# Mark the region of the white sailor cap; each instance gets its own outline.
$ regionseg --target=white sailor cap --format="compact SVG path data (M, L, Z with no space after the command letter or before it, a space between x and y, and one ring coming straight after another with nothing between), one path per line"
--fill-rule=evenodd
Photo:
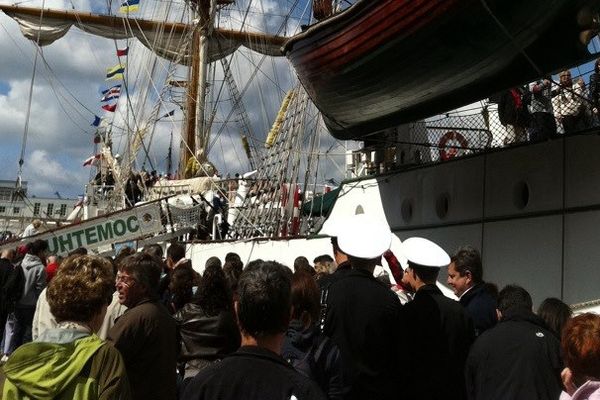
M412 237L403 241L400 248L402 254L409 262L423 266L430 267L441 268L450 264L450 257L445 250L435 243L427 239L420 237ZM404 269L408 266L401 263Z
M379 257L390 248L392 240L392 234L388 224L384 221L364 214L358 214L339 222L341 223L336 228L338 245L344 253L358 258L371 259Z

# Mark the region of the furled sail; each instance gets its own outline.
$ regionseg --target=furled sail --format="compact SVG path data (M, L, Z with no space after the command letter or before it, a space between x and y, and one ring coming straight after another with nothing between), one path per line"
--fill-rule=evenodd
M192 62L188 49L184 45L186 36L190 34L193 26L187 24L172 22L156 22L142 19L126 18L68 11L61 11L24 7L0 5L0 9L18 23L23 34L28 40L39 41L40 46L46 46L65 36L72 26L90 34L117 40L126 39L135 37L146 47L160 56L171 61L178 60L181 64L188 65ZM238 47L243 46L259 53L271 56L282 56L281 47L286 41L285 37L220 29L216 28L209 42L208 62L212 62L229 55L235 51Z

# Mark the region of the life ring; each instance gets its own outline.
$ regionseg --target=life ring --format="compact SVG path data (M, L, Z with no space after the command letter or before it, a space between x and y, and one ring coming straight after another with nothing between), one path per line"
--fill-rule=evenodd
M455 131L449 131L442 136L438 144L440 156L441 161L446 161L451 159L457 156L462 147L464 149L468 148L468 142L464 136L459 133ZM451 143L452 147L447 147L450 141L456 143Z

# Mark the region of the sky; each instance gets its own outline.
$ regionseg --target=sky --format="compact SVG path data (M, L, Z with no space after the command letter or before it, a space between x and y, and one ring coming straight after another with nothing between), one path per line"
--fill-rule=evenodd
M100 109L100 92L116 82L105 82L106 68L116 64L115 45L121 48L129 44L128 72L143 75L150 65L150 52L134 39L129 42L109 40L88 35L73 27L63 39L42 48L43 57L38 55L33 96L29 96L35 56L35 45L23 37L15 21L0 12L0 77L0 137L1 144L0 179L16 180L21 150L25 142L22 177L28 184L28 195L53 197L56 191L63 197L75 198L84 192L84 186L95 173L95 169L82 166L84 160L96 153L93 141L95 128L90 125L96 115L102 116L106 113ZM245 90L243 101L253 129L259 137L264 137L270 127L285 93L296 81L286 60L267 58L249 87L245 85L254 70L251 66L260 62L261 56L246 49L234 58L237 67L233 73L240 91ZM145 169L153 167L160 172L166 172L166 158L172 131L176 164L183 114L178 104L166 102L161 105L160 114L175 110L174 117L164 119L156 125ZM212 149L209 157L223 175L247 171L247 162L241 149L237 125L232 123L223 132ZM245 17L249 29L274 33L283 25L281 16L292 2L287 0L264 0L251 3L256 6ZM107 9L105 0L33 0L19 3L23 6L38 7L43 4L48 8L100 12ZM148 116L158 97L158 88L143 105L143 91L149 81L130 76L130 101L141 115ZM124 126L132 117L125 112L127 99L122 95L115 115L109 115L117 128ZM239 11L229 11L221 23L235 28L245 16ZM115 152L125 151L125 135L115 128L113 140ZM148 17L154 5L167 3L156 0L142 0L147 2L138 15ZM288 35L299 28L298 19L290 18L281 30ZM224 119L228 110L225 105L221 105L214 119L219 123ZM31 108L27 138L23 142L28 104L31 97ZM302 1L293 14L297 17L303 16L306 1ZM334 140L324 135L321 148L331 148ZM167 74L168 63L160 61L157 68L162 70L163 79ZM215 68L215 76L222 79L221 68ZM185 76L179 68L174 76L181 79ZM12 0L0 0L1 4L12 4ZM138 169L145 159L138 158ZM112 2L115 11L119 2Z

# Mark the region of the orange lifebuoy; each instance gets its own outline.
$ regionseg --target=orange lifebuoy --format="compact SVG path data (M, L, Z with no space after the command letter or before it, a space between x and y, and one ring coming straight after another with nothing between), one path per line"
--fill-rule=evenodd
M440 156L441 161L445 161L451 159L457 156L460 148L468 148L468 142L464 136L459 133L455 131L449 131L442 136L438 144ZM453 141L457 143L448 148L447 147L448 143Z

